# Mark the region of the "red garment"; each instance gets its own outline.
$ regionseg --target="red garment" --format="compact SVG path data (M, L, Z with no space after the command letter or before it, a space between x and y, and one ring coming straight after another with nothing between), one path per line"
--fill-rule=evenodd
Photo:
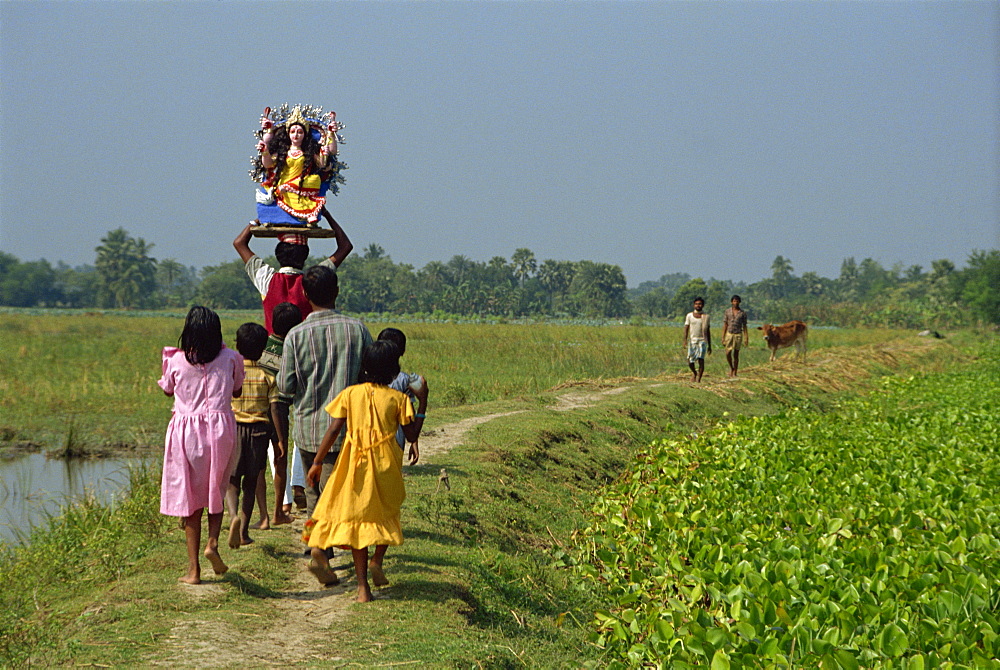
M273 309L282 302L290 302L298 306L301 311L303 319L312 312L312 307L302 287L302 281L303 275L299 273L289 274L276 272L270 281L267 292L263 300L263 308L265 320L265 327L269 335L273 334L272 325L272 317Z

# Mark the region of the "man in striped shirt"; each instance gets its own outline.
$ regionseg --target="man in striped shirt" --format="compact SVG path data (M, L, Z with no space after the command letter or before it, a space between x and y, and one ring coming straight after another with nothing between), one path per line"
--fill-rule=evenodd
M279 395L290 402L293 427L293 441L298 446L303 466L307 470L312 466L319 446L331 420L324 407L347 386L357 383L360 371L362 351L373 341L368 328L359 320L342 314L334 308L339 291L337 275L329 266L319 265L308 269L303 276L302 285L313 310L302 323L291 329L286 337L277 383ZM314 487L306 485L307 514L311 517L320 493L332 470L343 441L343 432L324 459L321 478ZM287 431L287 424L280 419L278 429Z

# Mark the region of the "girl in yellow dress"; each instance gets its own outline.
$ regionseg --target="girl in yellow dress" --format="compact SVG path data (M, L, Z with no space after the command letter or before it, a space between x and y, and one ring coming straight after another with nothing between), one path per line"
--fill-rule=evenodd
M351 549L358 583L357 602L368 602L373 599L367 576L370 571L375 586L387 585L382 565L388 545L402 545L403 538L400 526L400 510L405 494L401 468L403 455L395 438L397 427L401 425L408 441L416 442L422 427L427 400L426 383L417 396L419 406L415 415L408 396L388 387L399 373L399 350L393 342L377 341L366 348L362 357L362 383L345 388L325 409L333 417L306 477L308 484L313 485L321 475L323 459L346 424L346 436L334 469L323 490L314 512L308 544L312 547L310 569L323 584L335 584L338 580L329 565L325 549L334 546ZM411 452L410 465L417 463L419 453ZM369 563L368 548L371 544L377 546Z

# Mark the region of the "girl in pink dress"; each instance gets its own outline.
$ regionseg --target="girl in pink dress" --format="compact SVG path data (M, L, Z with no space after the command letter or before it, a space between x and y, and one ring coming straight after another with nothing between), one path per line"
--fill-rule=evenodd
M224 346L220 320L215 312L205 307L195 306L189 312L179 341L180 347L164 347L162 359L162 376L158 383L166 395L174 398L173 414L166 433L161 490L161 514L181 517L185 533L189 563L187 574L178 580L188 584L200 584L199 555L202 513L207 506L209 538L204 551L216 574L224 574L228 569L218 552L218 541L222 523L225 491L238 454L235 421L230 398L240 396L244 377L242 356Z

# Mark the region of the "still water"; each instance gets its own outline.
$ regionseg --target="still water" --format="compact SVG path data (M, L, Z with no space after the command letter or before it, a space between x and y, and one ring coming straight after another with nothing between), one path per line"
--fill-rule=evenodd
M144 461L138 458L118 459L47 459L45 453L32 453L12 459L0 459L0 543L13 544L27 538L33 527L46 524L51 515L58 514L61 508L75 501L91 496L103 503L111 503L125 493L129 484L129 467L140 467Z

